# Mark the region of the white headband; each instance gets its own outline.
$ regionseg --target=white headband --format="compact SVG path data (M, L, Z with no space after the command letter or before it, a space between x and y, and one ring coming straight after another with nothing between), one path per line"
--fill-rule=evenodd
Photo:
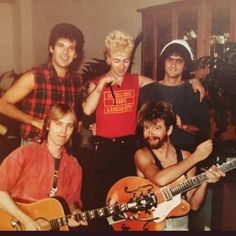
M193 60L193 55L191 49L189 45L185 40L180 39L176 39L174 40L173 40L164 46L164 47L161 51L160 55L164 52L167 47L172 44L179 44L186 48L189 53L192 60Z

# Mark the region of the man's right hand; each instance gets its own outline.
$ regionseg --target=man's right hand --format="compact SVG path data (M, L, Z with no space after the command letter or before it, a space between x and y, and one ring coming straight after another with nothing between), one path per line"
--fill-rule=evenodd
M42 231L42 229L38 223L32 219L30 218L28 218L23 222L22 223L24 227L24 230L27 231Z
M96 123L91 124L89 125L89 129L95 137L96 133Z
M108 84L112 83L115 79L115 78L109 75L104 76L99 82L103 85L103 87Z
M213 143L211 139L207 140L198 145L194 152L197 156L199 162L200 161L205 160L211 153L213 149Z

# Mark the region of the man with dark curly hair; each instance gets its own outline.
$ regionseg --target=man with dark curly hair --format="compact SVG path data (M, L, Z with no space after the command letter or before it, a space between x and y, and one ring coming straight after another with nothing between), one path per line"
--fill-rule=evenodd
M21 122L22 144L28 142L40 142L42 137L42 129L44 122L44 120L51 106L58 103L64 103L69 105L70 107L78 109L79 107L78 101L82 90L82 81L77 71L78 67L83 55L84 36L82 32L74 25L66 23L60 23L52 28L48 46L49 58L48 63L31 69L22 75L17 81L5 94L0 100L0 113ZM15 105L21 102L21 110Z

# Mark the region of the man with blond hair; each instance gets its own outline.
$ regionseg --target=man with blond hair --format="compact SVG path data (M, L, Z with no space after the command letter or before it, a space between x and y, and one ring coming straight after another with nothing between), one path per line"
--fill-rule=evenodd
M96 191L96 200L97 204L95 207L102 206L105 202L107 193L113 184L121 178L130 175L135 175L135 167L133 159L133 155L136 149L136 141L135 137L137 109L139 93L139 88L144 85L153 82L151 79L140 75L135 75L127 73L130 64L130 60L134 45L134 40L128 33L116 30L107 35L105 42L105 51L104 53L107 64L110 66L110 70L105 74L90 82L88 92L88 96L83 105L84 114L90 115L96 111L96 125L95 148L97 155L94 173L96 177L96 183L100 183Z

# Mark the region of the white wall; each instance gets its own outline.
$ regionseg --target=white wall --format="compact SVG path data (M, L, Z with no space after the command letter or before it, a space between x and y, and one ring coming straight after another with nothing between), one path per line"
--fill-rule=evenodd
M0 74L6 70L16 67L15 66L13 58L14 53L13 40L13 26L12 9L11 5L6 3L1 3L0 6Z
M8 29L3 29L8 32L9 37L8 48L10 48L10 55L0 69L7 70L15 59L13 65L19 73L24 71L30 67L44 62L47 58L47 46L50 29L56 24L60 22L66 22L74 24L82 30L85 36L85 61L89 61L92 58L103 58L104 41L106 34L115 29L125 30L135 37L141 31L141 14L136 10L144 7L171 2L178 0L17 0L10 4L0 3L0 12L4 12L3 16L6 18ZM139 46L135 56L135 63L133 67L133 72L140 72L141 51ZM0 23L0 26L4 28L4 24ZM1 36L0 43L4 40ZM14 35L14 39L12 43L12 35ZM0 57L2 58L2 52L0 52Z

